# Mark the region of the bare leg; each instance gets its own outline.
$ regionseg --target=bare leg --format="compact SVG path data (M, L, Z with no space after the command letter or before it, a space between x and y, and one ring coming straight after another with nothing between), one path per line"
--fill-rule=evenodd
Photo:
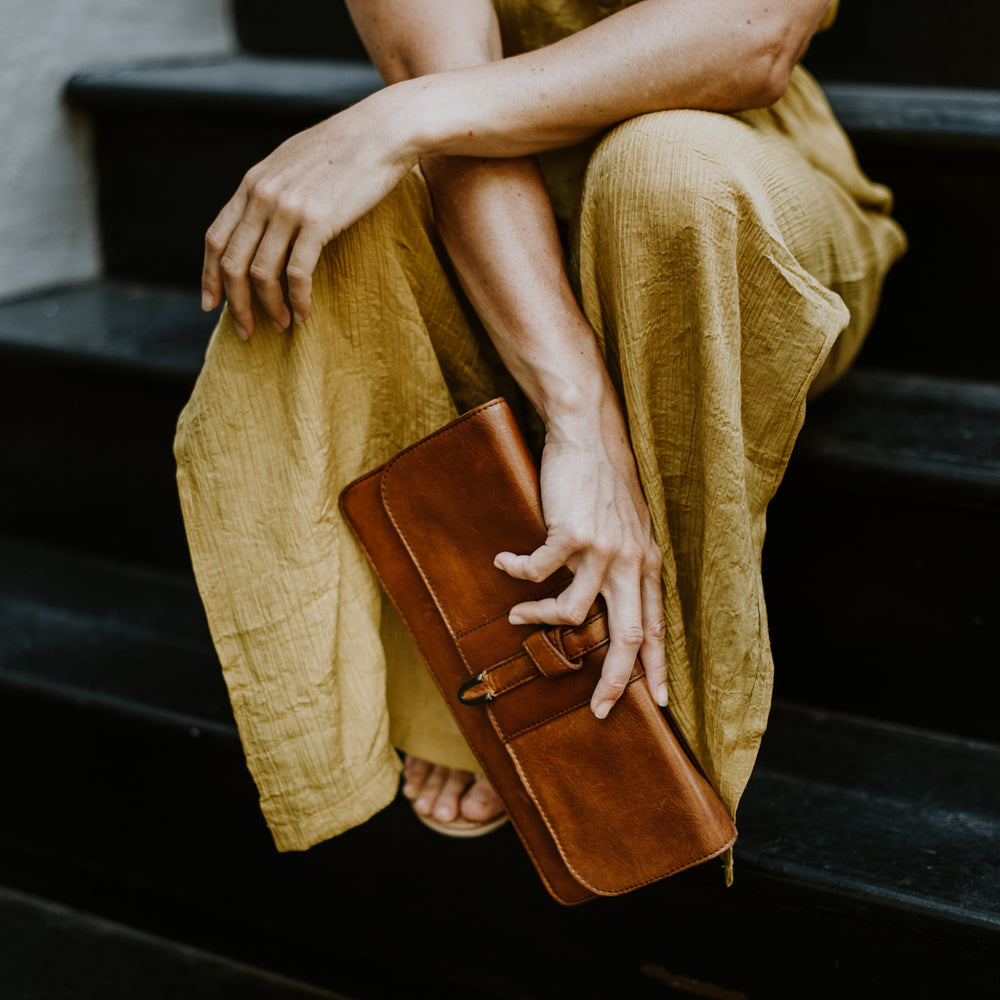
M502 802L485 776L433 764L410 755L405 756L403 793L421 814L446 822L456 819L460 815L471 822L489 820L505 812Z

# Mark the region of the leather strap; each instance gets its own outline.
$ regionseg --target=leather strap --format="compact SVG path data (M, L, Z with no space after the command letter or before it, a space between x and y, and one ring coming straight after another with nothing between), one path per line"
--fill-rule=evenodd
M558 626L536 630L522 644L523 652L489 667L461 686L458 696L462 703L472 705L492 701L519 686L540 676L556 678L579 670L585 655L610 643L606 613L593 610L591 615L579 626Z

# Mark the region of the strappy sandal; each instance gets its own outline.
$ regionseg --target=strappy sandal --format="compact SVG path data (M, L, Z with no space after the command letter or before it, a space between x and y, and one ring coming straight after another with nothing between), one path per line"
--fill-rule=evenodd
M469 820L460 815L451 821L437 819L437 817L424 815L417 811L415 805L411 802L411 807L416 818L426 827L445 836L460 838L472 838L486 835L504 826L509 820L508 815L504 812L493 818L479 821Z

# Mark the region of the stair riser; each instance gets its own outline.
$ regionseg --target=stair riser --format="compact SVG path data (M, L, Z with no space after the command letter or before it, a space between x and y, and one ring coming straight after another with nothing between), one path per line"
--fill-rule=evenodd
M915 146L866 134L856 141L860 161L870 176L891 186L895 197L894 215L903 227L911 243L907 254L895 267L886 284L879 316L858 361L862 366L1000 381L1000 325L995 302L995 281L1000 269L1000 245L992 236L1000 225L1000 213L995 195L1000 153L997 149L961 150Z
M834 29L814 38L805 61L817 74L833 79L935 86L1000 88L1000 64L996 57L996 40L1000 24L997 5L991 0L971 0L946 8L931 2L900 4L843 0Z
M798 478L792 472L769 511L764 570L771 639L776 665L776 692L779 697L990 741L1000 738L994 707L1000 698L1000 677L995 670L1000 634L1000 519L996 512L921 503L916 499L853 493Z
M172 441L177 417L189 393L189 387L121 378L88 368L74 370L54 365L43 357L36 361L4 359L0 369L0 419L8 430L3 446L4 474L0 479L0 533L107 555L129 561L186 569L190 566L176 491Z
M131 112L100 111L95 116L99 187L99 206L106 271L109 275L175 283L194 288L199 286L206 229L236 189L246 171L294 133L315 124L319 116L278 118L259 115L178 113L151 110Z
M0 701L0 748L6 759L32 760L32 769L15 769L6 793L7 814L0 853L0 874L19 885L104 910L106 915L305 978L367 986L364 996L392 996L393 977L415 975L466 996L662 996L670 973L765 997L873 995L886 990L941 997L986 998L993 983L995 943L980 932L936 933L929 923L826 897L742 871L732 892L722 889L716 870L690 873L619 899L602 900L568 911L547 900L510 830L483 842L459 843L431 836L398 804L356 831L303 855L275 855L255 811L254 795L235 745L181 729L143 725L107 712L6 691ZM449 900L449 906L427 907L427 899ZM526 947L525 940L545 940L545 948ZM485 956L481 938L488 927L490 946ZM388 916L401 933L385 933ZM93 895L95 874L102 890Z
M344 3L319 0L286 0L279 8L267 0L236 0L233 6L237 34L241 47L250 52L271 55L287 55L320 58L367 58L367 54L358 37Z

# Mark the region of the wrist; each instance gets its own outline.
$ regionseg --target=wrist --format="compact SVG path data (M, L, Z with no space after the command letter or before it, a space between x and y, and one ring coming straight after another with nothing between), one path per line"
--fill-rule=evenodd
M472 116L464 112L464 103L460 99L456 88L447 86L447 74L433 74L399 82L383 92L391 92L396 101L398 112L396 123L405 148L418 160L427 157L449 155L459 136L473 137L478 127Z

